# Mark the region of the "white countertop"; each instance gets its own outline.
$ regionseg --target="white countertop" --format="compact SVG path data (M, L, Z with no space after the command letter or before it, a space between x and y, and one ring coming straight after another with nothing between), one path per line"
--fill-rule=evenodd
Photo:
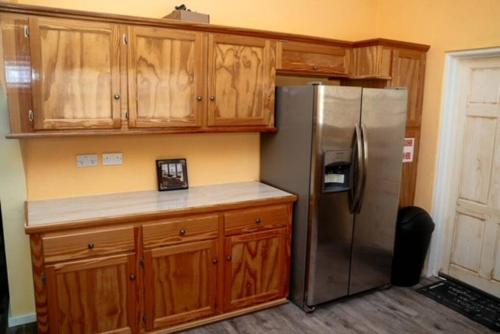
M74 222L81 222L105 219L117 219L130 216L167 213L171 211L179 211L224 205L229 205L243 202L278 199L294 199L294 195L259 182L244 182L192 187L188 189L162 192L154 191L148 191L121 193L51 200L33 201L27 202L27 228Z

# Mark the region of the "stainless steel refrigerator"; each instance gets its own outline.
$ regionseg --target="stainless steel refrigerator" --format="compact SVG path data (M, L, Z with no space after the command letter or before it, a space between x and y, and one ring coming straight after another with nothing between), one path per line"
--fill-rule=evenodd
M401 179L402 158L407 106L407 91L398 89L371 89L356 87L312 85L277 88L277 132L273 134L262 134L261 142L260 174L263 182L296 194L300 197L294 208L292 247L292 272L290 298L293 302L307 310L312 310L318 304L389 284Z

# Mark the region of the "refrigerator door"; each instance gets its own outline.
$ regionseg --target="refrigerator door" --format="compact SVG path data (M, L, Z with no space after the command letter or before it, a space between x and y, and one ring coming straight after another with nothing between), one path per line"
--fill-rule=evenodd
M352 186L353 165L351 160L354 131L360 119L361 97L361 87L316 86L315 99L315 105L311 168L311 179L309 221L309 241L308 273L306 289L306 304L312 306L344 296L348 293L351 246L353 226L353 216L350 210L350 197L349 190Z
M364 180L364 188L361 194L359 214L355 214L349 295L355 293L390 284L391 267L400 190L403 144L404 139L407 107L407 91L396 89L363 89L362 101L361 125L365 151Z

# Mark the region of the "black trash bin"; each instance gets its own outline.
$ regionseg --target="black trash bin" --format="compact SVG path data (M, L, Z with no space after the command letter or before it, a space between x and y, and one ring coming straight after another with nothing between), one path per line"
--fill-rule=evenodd
M418 207L410 206L399 209L396 230L395 245L392 270L392 284L399 286L412 286L416 284L420 281L421 274L435 224L430 216L424 209Z

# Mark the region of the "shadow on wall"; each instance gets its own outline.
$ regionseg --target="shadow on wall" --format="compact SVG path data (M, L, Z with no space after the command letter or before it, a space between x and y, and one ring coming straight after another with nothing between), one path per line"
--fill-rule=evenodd
M26 185L20 145L17 140L8 140L4 137L9 131L9 123L6 97L4 87L0 87L0 201L2 205L2 216L5 245L10 292L10 316L9 323L16 324L18 316L31 316L35 310L34 306L32 277L28 237L24 234L24 203L26 199Z

